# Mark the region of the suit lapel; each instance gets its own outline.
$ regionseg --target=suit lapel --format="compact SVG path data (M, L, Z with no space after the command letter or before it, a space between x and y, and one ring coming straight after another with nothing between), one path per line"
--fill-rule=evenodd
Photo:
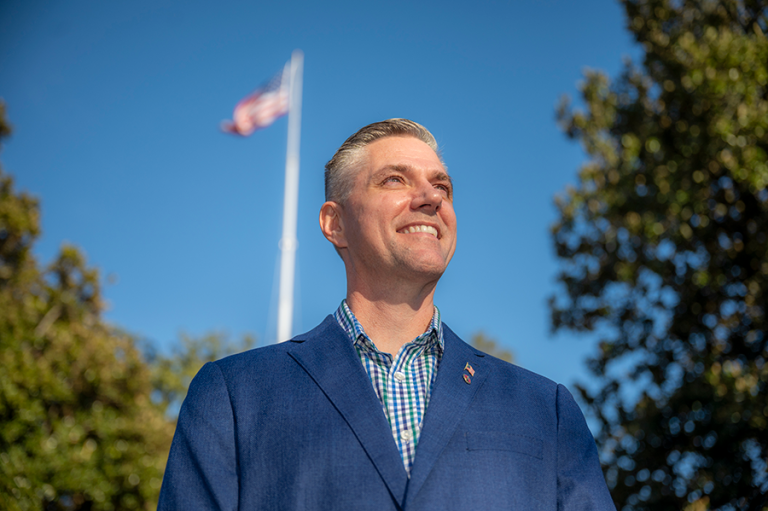
M378 471L396 502L402 506L408 479L398 450L393 439L389 425L370 381L347 335L332 316L328 316L323 323L313 330L292 340L296 344L289 349L289 353L320 387L349 425Z
M408 485L405 504L406 509L416 496L423 485L441 453L454 434L460 420L490 372L490 365L484 363L483 355L473 350L456 336L447 326L443 324L445 348L429 403L425 414ZM468 362L474 370L474 376L464 369ZM470 383L465 382L464 375L469 378Z

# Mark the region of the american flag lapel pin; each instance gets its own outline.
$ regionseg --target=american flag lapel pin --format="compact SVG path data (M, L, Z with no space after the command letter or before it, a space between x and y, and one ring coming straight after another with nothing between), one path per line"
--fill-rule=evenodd
M463 374L463 378L466 384L471 384L471 377L473 377L475 373L475 371L468 362L465 366L463 371L466 371L470 374Z

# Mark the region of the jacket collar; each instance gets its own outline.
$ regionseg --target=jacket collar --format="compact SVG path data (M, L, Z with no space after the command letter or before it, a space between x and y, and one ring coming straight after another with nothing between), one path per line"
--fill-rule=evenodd
M395 502L402 506L408 479L403 463L392 436L390 428L377 396L348 336L330 314L317 328L290 341L295 344L287 351L311 377L323 391L349 425L380 474Z

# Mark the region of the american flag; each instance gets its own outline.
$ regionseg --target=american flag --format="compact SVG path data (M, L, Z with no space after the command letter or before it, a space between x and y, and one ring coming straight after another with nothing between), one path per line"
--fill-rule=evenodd
M235 107L232 121L223 121L221 126L223 131L244 136L248 136L256 130L268 127L278 118L286 114L289 109L289 99L290 65L286 64L283 70L275 75L270 81L240 101Z

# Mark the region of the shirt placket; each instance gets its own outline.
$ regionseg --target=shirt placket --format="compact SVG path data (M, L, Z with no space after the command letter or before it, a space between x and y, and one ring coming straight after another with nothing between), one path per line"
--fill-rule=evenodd
M406 470L409 472L415 456L415 452L419 437L422 407L420 406L422 387L413 370L413 363L420 355L422 348L418 343L409 343L402 350L394 362L388 382L393 389L392 394L396 396L390 409L390 413L394 419L392 423L393 435L398 443Z

